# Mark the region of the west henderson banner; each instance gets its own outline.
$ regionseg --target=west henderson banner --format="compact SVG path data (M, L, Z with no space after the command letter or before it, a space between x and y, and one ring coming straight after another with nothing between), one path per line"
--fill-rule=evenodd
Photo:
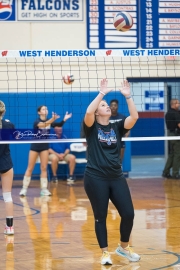
M147 57L156 56L154 57L162 56L166 57L169 56L174 58L175 57L180 56L180 49L173 49L169 48L171 49L138 49L134 50L130 49L114 50L16 50L18 51L10 50L6 50L0 51L0 58L30 58L47 57L45 58L52 57L144 57L142 56Z
M53 21L51 22L58 21L83 21L83 0L0 0L0 21L27 21L31 22L36 21Z

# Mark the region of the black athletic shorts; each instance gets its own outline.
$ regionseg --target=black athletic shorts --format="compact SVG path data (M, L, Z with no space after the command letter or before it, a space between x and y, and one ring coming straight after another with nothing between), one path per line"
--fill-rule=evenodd
M41 152L49 149L49 143L41 143L37 144L33 143L35 144L32 143L30 149L32 151L34 151L40 153Z
M10 168L5 170L0 170L0 174L4 174L10 170L11 169L12 169L12 167Z
M29 150L39 153L43 151L47 151L47 149L41 150L39 150L35 149L37 150L31 149Z

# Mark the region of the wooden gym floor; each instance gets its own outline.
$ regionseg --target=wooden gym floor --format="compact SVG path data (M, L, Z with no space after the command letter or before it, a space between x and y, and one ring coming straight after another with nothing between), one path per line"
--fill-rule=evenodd
M4 203L2 197L0 197L0 252L1 256L0 263L0 270L50 270L63 269L67 270L71 269L84 270L131 270L180 269L180 181L174 180L165 180L161 178L157 179L145 179L127 180L131 191L135 209L135 220L130 243L134 250L141 255L141 260L135 263L131 263L126 259L116 256L114 251L119 241L119 224L120 220L117 212L110 201L107 222L109 241L109 250L112 254L113 266L101 266L99 262L101 253L97 243L94 231L94 221L91 207L83 188L83 181L78 181L72 186L68 186L65 181L60 181L57 185L50 182L50 189L52 192L52 197L48 198L39 196L39 181L32 181L26 198L21 198L18 196L22 183L19 181L14 181L13 190L15 224L15 236L5 238L3 234L5 220Z

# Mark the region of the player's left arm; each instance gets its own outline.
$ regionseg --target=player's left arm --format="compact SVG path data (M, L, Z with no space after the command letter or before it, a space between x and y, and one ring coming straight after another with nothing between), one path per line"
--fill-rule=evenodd
M66 112L66 113L63 120L65 122L70 118L72 117L72 113L70 113Z
M120 91L124 96L126 99L128 107L129 113L130 115L125 119L124 124L124 128L127 129L131 129L135 124L139 117L138 114L136 107L132 98L131 95L130 85L128 81L126 80L125 79L122 83L121 89Z
M72 113L70 113L66 112L66 113L63 120L60 122L55 122L51 124L51 128L52 126L53 128L56 127L62 127L67 120L72 117Z

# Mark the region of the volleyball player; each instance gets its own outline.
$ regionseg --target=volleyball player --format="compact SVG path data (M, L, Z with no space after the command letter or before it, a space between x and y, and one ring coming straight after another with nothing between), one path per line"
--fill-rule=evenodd
M28 166L23 179L23 186L19 194L21 196L26 196L28 187L30 183L33 170L38 156L40 157L40 164L41 174L40 178L41 190L40 195L45 196L50 196L51 194L49 190L47 188L48 184L47 175L47 170L49 151L49 143L32 143L30 148ZM43 134L47 134L47 139L48 138L48 134L50 134L50 128L53 127L58 126L60 127L73 115L71 114L66 113L63 120L62 121L58 123L54 123L54 121L60 117L60 116L54 113L52 113L52 117L49 119L47 119L48 111L47 107L43 105L43 106L38 107L37 111L39 115L39 117L34 123L34 128L36 132L40 132L44 136L41 137L46 138Z
M8 235L14 234L13 219L13 203L11 193L12 189L13 175L13 166L10 153L9 145L7 144L1 144L0 147L0 173L2 184L2 193L5 204L6 214L6 224L4 232L7 236ZM0 136L1 140L6 139L7 141L8 133L14 129L14 125L8 120L4 120L2 119L6 110L5 108L5 104L1 101L0 102ZM6 135L3 139L3 135L4 131Z
M129 240L131 231L133 226L134 210L130 193L127 183L122 171L119 155L121 147L121 140L125 133L134 126L138 118L138 114L135 105L131 96L130 86L128 81L124 80L120 91L126 99L130 115L123 120L110 124L109 119L111 115L111 109L103 98L110 91L107 87L108 82L105 78L101 82L99 94L97 96L90 104L87 109L84 120L84 129L89 150L88 153L88 160L85 172L84 181L85 190L92 206L95 220L95 229L96 235L99 245L102 250L101 264L104 265L112 264L111 258L108 249L106 221L109 198L117 209L121 217L120 229L121 241L116 250L117 255L125 257L131 261L136 261L140 260L140 256L133 251L129 246Z
M119 103L117 99L114 99L110 101L111 116L109 121L112 123L124 120L126 117L122 114L118 112L118 109ZM120 152L121 164L123 161L125 149L126 146L125 141L121 141L121 150ZM124 137L128 137L130 132L127 132L124 136Z

